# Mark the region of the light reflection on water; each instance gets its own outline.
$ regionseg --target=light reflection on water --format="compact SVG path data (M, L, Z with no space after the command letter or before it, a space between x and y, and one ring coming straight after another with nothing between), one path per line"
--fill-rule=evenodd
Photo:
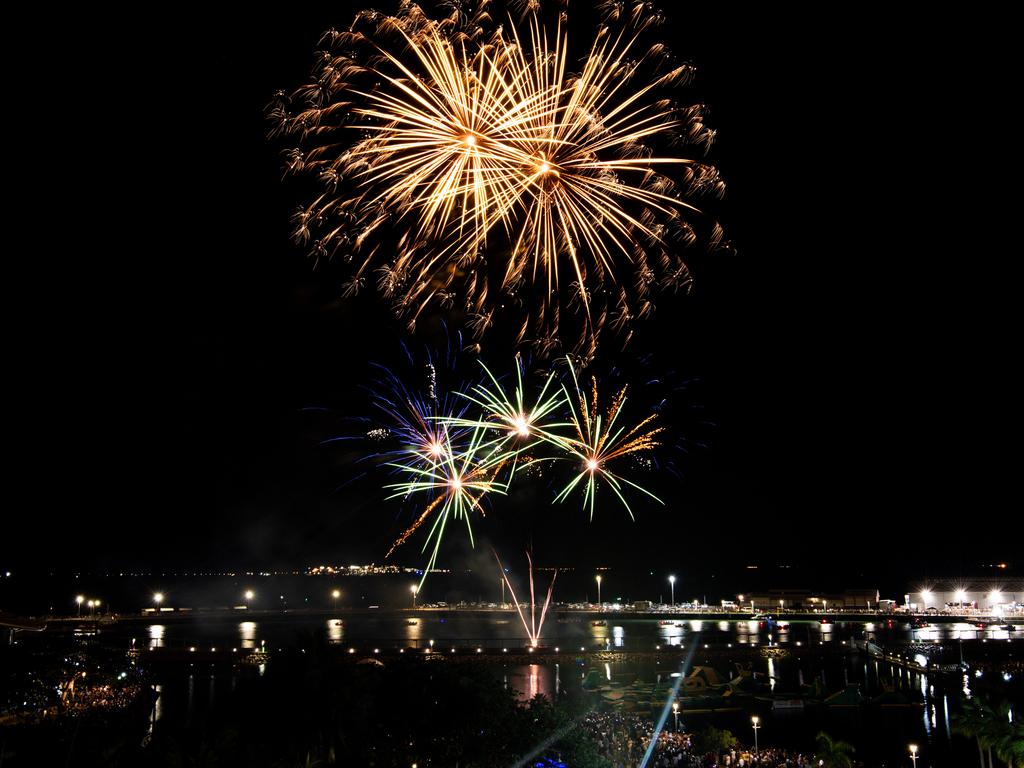
M330 619L327 623L327 631L329 643L334 644L339 643L343 640L344 634L344 629L342 620L338 619Z
M410 624L407 620L406 627L406 638L412 646L417 646L422 638L422 630L423 622L420 620L410 620L416 623Z
M556 696L561 684L558 671L553 667L545 664L532 664L509 667L502 677L503 686L515 690L517 700L525 702L540 694L552 699Z
M855 741L859 752L871 748L893 754L909 740L931 745L932 753L951 744L950 709L956 705L948 696L950 680L944 690L941 679L907 670L883 661L829 657L824 662L808 659L798 663L793 656L782 659L758 659L753 667L762 683L768 678L774 691L793 691L795 686L822 678L827 692L840 691L847 682L856 685L867 699L877 695L887 688L894 688L925 705L919 709L898 710L873 723L872 735L863 737L847 729L860 727L861 719L873 717L871 707L863 708L853 726L845 714L826 714L827 724L846 740ZM670 680L671 669L652 661L593 663L582 660L577 663L545 662L495 667L495 686L512 688L521 702L540 694L555 698L569 689L577 690L588 672L596 669L602 681L613 686L629 685L632 678L652 685L660 679ZM743 711L713 715L679 714L686 727L697 731L711 724L738 732L748 726L751 713L760 714L769 729L777 740L811 740L821 725L816 719L791 712L772 713L750 699L739 703ZM168 716L175 722L183 718L193 721L214 705L214 681L199 672L175 684L178 695L158 697L152 717L157 721ZM714 665L723 679L733 676L725 661ZM958 762L934 762L935 767L949 768ZM419 635L423 629L409 625L406 632ZM223 676L217 685L223 695L227 681ZM625 636L630 635L631 626L628 622L623 625ZM257 630L261 634L267 630L262 620ZM920 664L923 653L914 657ZM344 621L346 632L351 622Z
M612 627L613 645L617 648L621 648L624 646L625 634L623 626L617 626Z
M238 627L239 631L239 636L241 640L241 647L245 649L250 649L255 648L256 635L257 629L257 623L250 621L244 621L239 623Z
M162 720L164 715L163 686L159 684L155 684L152 688L154 698L146 733L143 738L142 744L145 746L149 744L153 737L156 724Z
M946 642L957 639L1019 642L1024 635L1001 629L979 628L965 622L915 629L907 622L839 622L822 624L817 620L794 621L785 626L769 621L748 620L728 621L634 619L624 614L611 620L582 617L546 622L541 644L600 649L640 650L685 646L698 632L709 647L773 645L809 647L827 643L848 645L866 638L885 646L909 642ZM427 614L415 618L347 616L343 618L264 617L257 622L198 617L144 626L147 647L225 647L258 648L263 640L272 648L294 642L297 632L322 633L330 644L350 643L356 646L369 642L384 649L425 647L428 637L446 646L521 647L525 642L522 626L506 618ZM105 630L106 638L121 636L126 647L141 629L128 623Z

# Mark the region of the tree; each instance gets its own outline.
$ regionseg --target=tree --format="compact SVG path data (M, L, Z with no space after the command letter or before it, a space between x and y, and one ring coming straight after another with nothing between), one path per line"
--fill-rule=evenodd
M1010 705L1004 702L994 710L995 717L990 732L990 748L994 750L997 758L1007 764L1008 768L1012 768L1016 765L1024 765L1024 724L1019 721L1015 722L1010 720Z
M702 753L719 752L731 749L737 744L737 739L729 730L720 730L714 727L708 727L697 735L695 742L697 750Z
M961 706L961 712L954 716L954 732L967 738L975 738L978 748L980 768L985 768L985 749L989 744L991 734L989 730L995 719L993 711L980 697L975 696L964 700Z
M819 732L816 739L815 759L819 760L823 768L852 768L852 754L855 750L851 744L843 741L835 740L824 732Z

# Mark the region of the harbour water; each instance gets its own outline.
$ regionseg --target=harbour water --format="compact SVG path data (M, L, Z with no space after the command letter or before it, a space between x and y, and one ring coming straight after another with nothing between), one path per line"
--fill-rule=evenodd
M712 668L722 681L736 676L744 667L765 685L762 695L743 698L711 712L682 706L679 727L696 731L711 725L733 731L744 742L752 741L751 715L761 717L760 744L809 749L820 730L855 744L858 757L871 765L898 766L909 742L921 746L921 767L950 768L967 764L975 753L973 745L953 734L953 717L963 692L977 685L994 686L1012 697L1020 691L1020 680L986 680L980 667L962 675L928 673L854 650L854 644L866 640L888 648L904 648L908 660L927 668L926 645L967 646L971 658L1002 643L1012 658L1024 632L961 622L918 627L905 620L865 622L682 620L640 618L627 614L603 614L599 619L570 613L554 614L545 625L541 643L548 652L558 647L558 660L538 658L537 664L506 660L494 651L523 649L523 627L514 611L464 615L456 610L369 614L209 616L122 621L86 629L67 627L63 632L84 642L162 652L216 649L267 650L272 665L274 653L310 649L318 643L346 652L365 654L379 651L384 664L396 652L471 655L479 648L488 650L478 661L493 670L495 684L514 689L523 701L539 694L553 698L582 688L595 671L612 686L626 679L653 686L679 670L683 651L695 651L687 675L696 667ZM155 723L196 724L237 684L240 674L260 674L228 665L198 662L159 671L160 694L154 713ZM854 686L866 701L888 694L891 704L837 708L799 702L798 692L816 684L824 695Z

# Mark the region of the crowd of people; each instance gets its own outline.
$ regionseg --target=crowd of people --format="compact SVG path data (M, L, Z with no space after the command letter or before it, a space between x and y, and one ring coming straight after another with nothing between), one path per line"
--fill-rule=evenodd
M764 748L756 751L738 746L706 752L699 748L701 739L693 734L672 732L671 728L665 728L660 733L648 764L652 768L797 768L811 768L818 765L813 755L775 748ZM624 768L640 765L654 734L654 723L649 719L634 714L618 712L592 712L584 719L584 724L602 756L615 768Z

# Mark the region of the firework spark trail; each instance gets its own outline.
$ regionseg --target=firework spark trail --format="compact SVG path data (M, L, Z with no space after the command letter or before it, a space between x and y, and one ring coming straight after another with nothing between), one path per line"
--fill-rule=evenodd
M480 430L473 430L465 446L453 444L444 428L444 451L436 460L422 467L412 464L390 463L391 467L410 478L405 482L390 484L385 487L394 491L387 499L404 498L417 494L426 494L433 497L411 527L404 532L391 548L392 552L403 543L433 514L433 521L423 547L424 552L433 544L429 560L420 583L421 588L429 571L434 568L449 520L464 520L471 546L474 542L471 517L474 512L485 515L481 500L488 493L506 494L507 483L503 484L497 479L506 461L505 456L480 457L482 434Z
M511 396L484 362L480 363L488 381L477 384L457 395L478 409L473 414L476 418L459 417L450 420L448 424L465 428L477 428L497 433L490 444L494 451L507 453L510 458L518 458L537 446L538 442L548 443L561 449L565 449L565 439L558 431L570 426L569 422L562 421L560 415L565 405L564 394L556 385L557 377L552 371L547 374L538 393L531 398L524 383L524 367L521 357L516 356L516 384Z
M540 355L571 347L590 360L605 325L627 337L630 322L653 311L653 289L687 287L691 278L679 247L696 243L697 198L723 190L715 168L679 152L685 146L707 149L714 134L703 125L703 107L677 107L674 88L693 72L672 59L665 44L641 40L659 19L646 2L603 4L606 20L588 44L572 43L561 5L547 15L541 2L527 3L517 22L495 2L480 0L434 19L415 3L404 3L396 16L363 11L346 31L329 31L311 82L290 96L281 94L269 110L276 132L296 140L286 154L287 171L314 175L322 189L294 217L295 240L311 244L316 259L338 256L355 266L343 293L358 293L371 277L411 328L430 305L461 310L479 339L504 315L520 343L531 343ZM718 247L721 231L708 222L707 245ZM587 51L578 64L570 55L571 49ZM573 348L566 321L579 335Z
M536 647L539 641L550 603L553 594L553 590L558 571L554 571L542 609L539 622L536 621L535 610L536 605L535 598L532 558L528 551L526 554L528 565L530 597L530 621L528 622L507 574L496 552L492 549L494 556L499 568L500 573L512 596L514 604L531 646Z
M632 518L633 513L623 493L623 485L630 486L662 504L664 503L654 494L609 468L609 463L627 456L650 451L659 445L655 437L664 430L660 427L647 429L657 416L652 414L631 428L617 427L616 423L626 400L627 387L623 387L614 397L606 413L602 416L599 411L599 401L596 377L591 377L590 399L581 391L574 367L570 360L569 365L574 390L572 394L562 385L571 411L571 419L576 435L565 443L569 461L577 462L581 468L573 479L556 497L555 502L563 501L580 484L584 485L583 507L588 508L592 520L598 479L605 480Z

